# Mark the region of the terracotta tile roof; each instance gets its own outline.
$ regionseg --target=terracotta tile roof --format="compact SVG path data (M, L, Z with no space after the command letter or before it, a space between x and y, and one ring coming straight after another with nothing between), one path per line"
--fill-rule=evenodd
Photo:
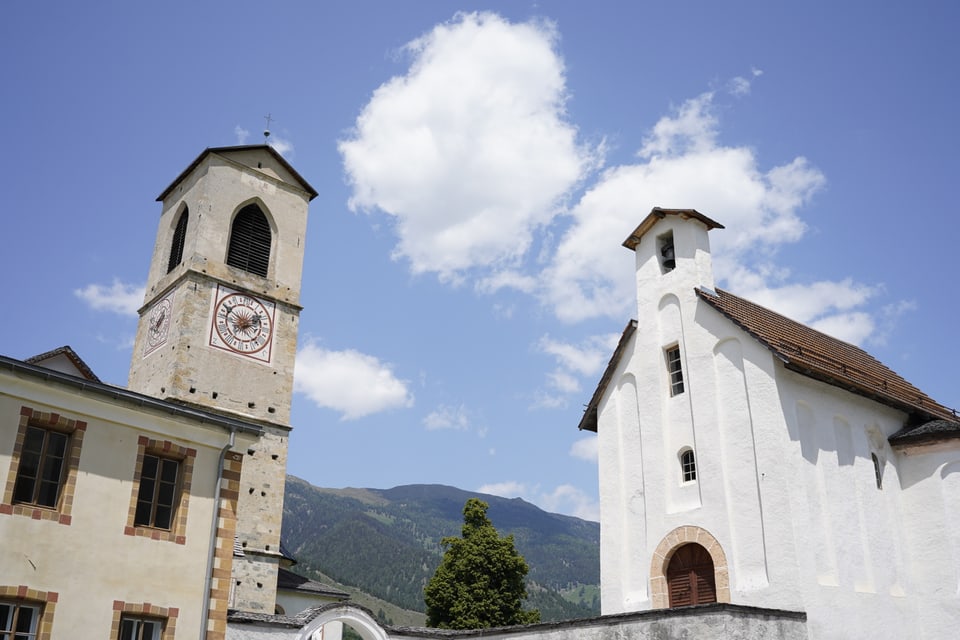
M749 301L719 289L715 293L697 288L699 297L771 350L789 369L906 412L914 424L938 418L953 423L960 421L954 411L935 401L863 350L857 347L822 333Z

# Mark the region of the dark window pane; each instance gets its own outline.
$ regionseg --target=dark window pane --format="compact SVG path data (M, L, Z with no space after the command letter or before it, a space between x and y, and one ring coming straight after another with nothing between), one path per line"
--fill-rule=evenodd
M150 525L151 517L152 505L150 502L138 501L135 516L134 525Z
M159 458L151 455L145 455L142 468L141 479L146 478L153 479L157 477L157 469L159 462Z
M0 603L0 631L9 631L12 623L13 611L13 606L9 604Z
M165 483L175 483L177 478L178 461L166 459L162 461L161 478Z
M167 529L171 529L172 510L170 507L157 505L154 526L158 528Z

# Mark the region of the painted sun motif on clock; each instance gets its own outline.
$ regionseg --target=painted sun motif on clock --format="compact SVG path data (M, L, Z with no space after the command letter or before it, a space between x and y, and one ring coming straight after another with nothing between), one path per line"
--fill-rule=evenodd
M266 362L270 362L275 309L274 303L261 300L248 294L218 287L218 293L213 315L209 345Z
M166 343L168 335L172 312L172 300L169 296L156 302L150 311L147 320L147 330L143 350L143 356L145 357Z

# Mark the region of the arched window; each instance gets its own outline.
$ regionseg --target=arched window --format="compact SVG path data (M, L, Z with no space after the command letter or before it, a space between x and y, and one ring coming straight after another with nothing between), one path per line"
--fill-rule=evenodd
M680 458L682 477L683 482L695 481L697 478L697 473L694 452L690 449L685 449L680 453Z
M670 560L666 574L670 607L676 607L717 602L716 585L713 561L708 551L701 545L694 543L689 543L677 548Z
M874 467L876 485L877 489L882 489L882 482L883 472L881 463L877 455L871 452L871 456Z
M265 215L256 204L250 204L243 208L236 216L232 225L226 264L266 278L268 271L272 236L269 223Z
M173 269L181 263L182 259L189 214L188 209L185 205L178 219L174 233L169 257L167 273L171 272Z

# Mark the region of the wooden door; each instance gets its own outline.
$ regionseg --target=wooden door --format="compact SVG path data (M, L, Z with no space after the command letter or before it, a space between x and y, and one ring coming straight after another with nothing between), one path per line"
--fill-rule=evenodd
M717 602L716 593L714 567L712 559L707 550L699 544L692 543L679 547L672 557L667 569L667 580L670 607L676 607Z

